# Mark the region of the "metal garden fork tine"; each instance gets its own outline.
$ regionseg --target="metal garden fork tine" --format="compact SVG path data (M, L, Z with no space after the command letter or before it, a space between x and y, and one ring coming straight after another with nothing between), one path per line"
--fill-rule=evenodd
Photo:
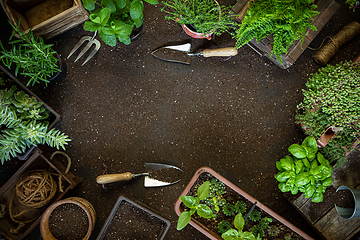
M82 57L85 52L89 50L93 43L94 44L96 45L92 52L89 55L85 61L82 65L82 66L90 60L100 48L100 42L96 39L95 39L97 32L96 30L93 37L87 36L82 37L69 54L67 58L68 59L85 41L90 41L80 53L74 62L75 62L81 57Z

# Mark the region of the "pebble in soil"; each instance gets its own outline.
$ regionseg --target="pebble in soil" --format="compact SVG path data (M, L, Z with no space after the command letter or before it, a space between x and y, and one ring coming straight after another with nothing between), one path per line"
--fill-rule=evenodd
M64 204L59 206L54 209L49 218L49 227L51 232L56 239L61 240L79 240L85 237L88 230L88 218L86 212L76 204L72 204Z
M160 219L141 209L123 200L119 206L119 207L108 227L105 235L104 240L114 239L121 240L156 240L161 234L165 226L165 222Z

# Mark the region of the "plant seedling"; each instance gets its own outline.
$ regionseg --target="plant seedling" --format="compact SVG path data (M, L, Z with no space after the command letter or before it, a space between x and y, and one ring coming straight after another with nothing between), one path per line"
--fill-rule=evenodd
M234 227L237 229L231 229L221 235L221 237L225 240L256 240L255 235L254 237L253 233L247 231L243 232L243 230L245 223L244 218L243 218L241 213L240 213L236 215L234 221Z
M182 229L189 223L191 219L191 215L192 215L196 212L200 217L207 218L207 219L212 217L215 215L212 211L210 207L204 204L201 204L200 201L205 199L208 197L210 189L210 182L206 181L198 188L196 197L190 196L181 196L180 199L185 205L186 207L190 208L190 211L185 211L180 214L177 224L177 230L181 230Z

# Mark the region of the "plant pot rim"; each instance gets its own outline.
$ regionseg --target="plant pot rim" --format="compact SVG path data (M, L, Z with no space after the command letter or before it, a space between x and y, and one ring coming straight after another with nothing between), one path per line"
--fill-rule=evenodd
M117 200L115 204L107 218L96 239L96 240L100 240L103 239L106 233L108 228L114 217L122 201L125 201L134 206L142 210L146 213L151 215L159 219L165 223L165 227L164 227L159 235L158 240L162 240L165 236L169 229L171 224L170 221L151 210L147 207L143 206L143 205L132 200L124 196L120 196Z
M196 172L180 196L186 196L195 182L202 173L209 173L221 181L226 185L236 192L244 197L253 204L257 201L257 207L264 211L286 226L290 229L295 232L302 237L306 239L313 239L308 235L298 228L276 213L254 198L222 176L212 169L208 167L200 167ZM198 224L198 222L191 219L190 224L206 236L211 239L217 240L218 239L222 239L215 236L216 235L210 234L213 232L204 229L202 225ZM175 212L179 217L182 212L180 208L180 205L182 201L178 198L175 204Z
M71 199L65 199L56 202L49 206L43 214L41 218L40 225L40 227L41 235L44 240L48 239L52 240L56 240L56 239L52 234L49 227L49 221L51 214L58 206L66 204L72 204L76 205L82 209L86 214L88 219L88 229L86 234L83 238L83 240L85 239L89 239L89 238L94 227L95 220L94 222L93 216L91 215L88 209L86 209L82 203L75 201Z

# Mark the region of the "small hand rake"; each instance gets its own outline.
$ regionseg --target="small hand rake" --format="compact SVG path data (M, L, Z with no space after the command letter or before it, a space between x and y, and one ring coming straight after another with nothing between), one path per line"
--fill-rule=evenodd
M89 50L92 45L95 44L95 47L84 62L81 66L82 66L88 62L96 53L100 48L100 42L96 39L95 39L97 32L96 30L93 37L87 36L82 37L69 54L67 58L68 60L74 52L86 41L90 41L88 43L75 60L74 62L75 62L80 58L82 57L85 52Z

